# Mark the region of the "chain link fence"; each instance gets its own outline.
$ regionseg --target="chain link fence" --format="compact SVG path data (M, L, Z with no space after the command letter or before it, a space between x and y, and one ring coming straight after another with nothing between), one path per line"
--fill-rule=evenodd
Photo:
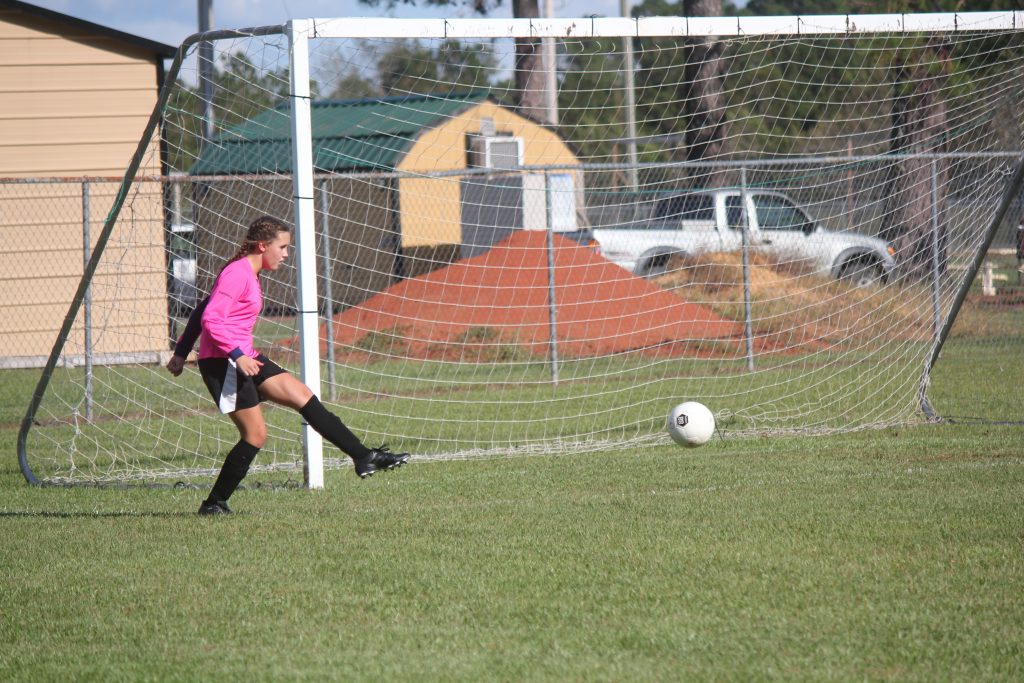
M473 174L469 171L414 177L393 173L316 176L318 279L321 311L337 312L360 303L402 279L424 274L484 249L516 229L545 229L549 221L566 231L633 225L650 219L659 198L712 187L769 190L787 195L819 225L836 232L883 233L893 171L904 160L891 155L646 166L580 165ZM72 333L83 354L61 360L66 363L160 360L178 333L183 319L210 288L223 262L234 254L254 211L291 218L294 209L290 176L182 176L137 179L84 301L84 314L77 317ZM0 337L0 368L43 366L121 184L118 178L33 178L0 180L0 220L5 236L0 252L3 265L0 307L5 322ZM913 158L924 171L922 179L938 189L941 200L930 202L931 221L942 228L952 267L963 267L994 209L1018 155L1008 154L921 155ZM991 258L983 272L985 293L1020 285L1012 269L1021 262L1021 203L1018 196L992 242ZM291 267L265 277L266 315L286 315L295 309L295 273ZM118 311L119 320L91 320L94 300L129 295L133 304L96 308ZM409 239L409 220L418 220L419 239ZM424 180L447 186L436 196ZM403 215L403 206L417 206L416 216ZM422 239L435 227L442 239ZM459 207L446 206L456 196Z

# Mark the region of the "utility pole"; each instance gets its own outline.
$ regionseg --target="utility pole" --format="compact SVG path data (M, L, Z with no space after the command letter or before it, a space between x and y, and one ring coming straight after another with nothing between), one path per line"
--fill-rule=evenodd
M213 138L215 127L213 101L214 92L213 81L213 46L211 42L205 41L199 43L198 50L198 67L203 126L203 134L201 140L201 147ZM213 21L213 0L198 0L198 25L200 33L211 30Z
M622 48L624 59L626 131L627 139L626 145L629 168L627 174L631 191L637 192L638 187L638 161L636 135L635 104L634 59L632 41L632 37L622 37ZM620 15L625 18L630 17L629 0L620 0Z
M545 101L547 117L547 123L553 127L558 125L557 82L556 47L554 37L546 37L542 39L545 74ZM544 17L548 19L553 18L553 0L544 0Z

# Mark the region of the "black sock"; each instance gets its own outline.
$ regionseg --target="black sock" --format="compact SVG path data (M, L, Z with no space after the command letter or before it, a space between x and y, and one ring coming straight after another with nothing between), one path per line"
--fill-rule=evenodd
M251 464L261 449L243 440L239 440L226 456L224 463L207 500L209 502L226 502L246 475Z
M355 458L360 458L369 453L369 449L346 427L338 417L326 409L315 395L301 408L299 412L313 429L349 456Z

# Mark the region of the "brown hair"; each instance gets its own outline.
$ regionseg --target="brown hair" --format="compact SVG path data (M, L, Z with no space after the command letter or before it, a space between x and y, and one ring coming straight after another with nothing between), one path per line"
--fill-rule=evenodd
M282 232L290 232L290 227L282 221L271 216L260 216L251 223L237 253L226 263L231 263L257 251L259 243L272 241Z

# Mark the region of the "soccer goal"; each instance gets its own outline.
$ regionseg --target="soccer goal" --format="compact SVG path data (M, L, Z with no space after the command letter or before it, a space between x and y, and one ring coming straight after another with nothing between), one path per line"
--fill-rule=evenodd
M680 17L487 20L330 19L195 35L181 46L146 132L100 227L78 290L23 420L18 447L22 470L32 483L201 481L214 475L237 432L209 398L193 362L175 379L162 367L191 310L201 301L252 219L268 213L295 223L295 249L287 267L263 277L265 305L255 345L301 378L366 441L413 451L417 460L557 453L668 444L665 415L684 399L711 406L725 439L768 434L822 434L944 419L929 389L951 343L972 360L1024 356L1014 247L1021 215L1024 90L1024 13L716 18ZM323 486L323 469L347 464L291 411L267 407L270 437L250 480ZM991 404L982 418L1006 419L1011 408ZM154 164L165 171L156 178L137 172Z

